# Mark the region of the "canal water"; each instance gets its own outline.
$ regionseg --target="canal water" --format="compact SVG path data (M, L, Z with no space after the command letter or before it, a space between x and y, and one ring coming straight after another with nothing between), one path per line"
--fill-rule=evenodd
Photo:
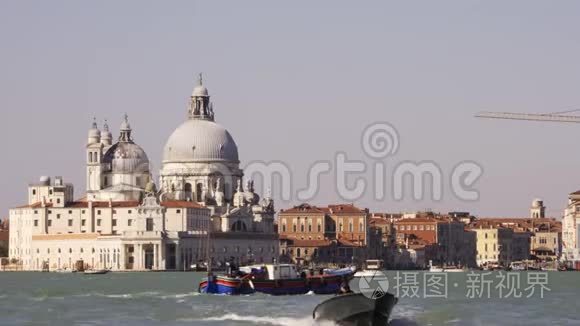
M276 297L261 295L237 297L202 295L197 293L198 282L204 275L200 273L113 273L105 275L60 274L54 273L0 273L0 325L242 325L287 326L316 325L311 318L313 308L328 297L309 295ZM555 272L542 275L523 273L519 276L475 273L450 273L444 278L423 273L407 274L393 272L382 278L353 282L352 286L372 293L367 289L381 287L399 295L400 300L393 313L394 325L580 325L580 272Z

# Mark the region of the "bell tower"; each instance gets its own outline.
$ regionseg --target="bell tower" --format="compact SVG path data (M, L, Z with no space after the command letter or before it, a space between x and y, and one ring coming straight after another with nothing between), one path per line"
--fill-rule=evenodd
M532 204L532 206L530 209L530 218L545 218L545 212L546 208L543 203L543 200L539 199L535 199Z
M99 129L95 118L88 134L88 143L86 147L87 163L86 182L87 192L102 190L101 176L102 174L102 167L101 163L103 155L103 151L104 145L101 141L101 132Z

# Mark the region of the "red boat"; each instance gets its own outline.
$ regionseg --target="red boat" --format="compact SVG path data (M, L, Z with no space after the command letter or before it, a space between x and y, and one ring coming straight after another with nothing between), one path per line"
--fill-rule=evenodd
M326 273L316 274L312 273L309 275L306 273L299 274L295 265L289 264L267 264L261 265L242 267L239 271L252 276L249 278L252 287L255 291L272 295L294 295L305 294L311 292L315 294L337 294L343 282L348 282L354 274L354 270L346 270L341 273Z

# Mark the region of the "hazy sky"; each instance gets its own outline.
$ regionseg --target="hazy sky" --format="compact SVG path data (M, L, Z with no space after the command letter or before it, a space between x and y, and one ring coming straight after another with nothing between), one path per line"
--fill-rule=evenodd
M305 186L308 167L318 160L333 160L336 152L345 152L348 158L375 162L363 154L360 144L363 127L377 121L387 121L397 128L400 136L399 152L385 162L389 168L401 161L433 161L440 165L446 181L455 164L465 160L477 161L485 170L475 187L481 192L477 202L464 202L455 198L446 185L442 201L393 200L389 192L385 201L376 202L370 193L356 202L359 206L387 212L411 211L429 208L439 211L462 210L481 216L526 216L533 197L544 198L550 216L561 216L570 192L580 189L580 156L579 143L580 125L473 119L473 114L481 110L546 113L580 107L580 3L576 1L525 1L444 1L354 2L328 2L172 1L0 1L0 139L3 150L1 212L6 217L8 208L26 203L26 186L42 175L61 175L75 184L77 198L82 195L85 185L84 148L92 117L108 118L116 135L124 111L129 114L136 141L147 151L155 170L160 169L162 149L170 133L186 118L186 104L198 71L203 73L215 106L216 120L230 130L238 145L242 162L280 160L292 168L296 188ZM340 202L331 176L325 176L315 204ZM277 208L285 208L298 202L277 202Z

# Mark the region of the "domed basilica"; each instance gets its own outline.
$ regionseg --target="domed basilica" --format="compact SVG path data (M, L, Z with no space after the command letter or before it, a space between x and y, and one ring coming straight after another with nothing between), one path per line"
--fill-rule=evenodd
M244 182L236 144L230 133L215 121L214 108L200 75L198 84L193 90L187 110L187 120L174 130L165 145L158 187L154 182L147 153L133 140L133 130L126 114L121 124L117 142L113 144L113 136L106 121L101 131L95 121L89 131L86 149L86 194L75 200L73 185L64 183L62 177L51 178L43 176L38 183L30 184L28 191L28 204L10 210L10 258L20 262L25 270L50 270L92 268L109 268L115 270L187 270L211 260L217 268L232 260L239 264L258 262L271 262L279 257L278 239L274 226L274 202L268 196L261 200L250 179Z

